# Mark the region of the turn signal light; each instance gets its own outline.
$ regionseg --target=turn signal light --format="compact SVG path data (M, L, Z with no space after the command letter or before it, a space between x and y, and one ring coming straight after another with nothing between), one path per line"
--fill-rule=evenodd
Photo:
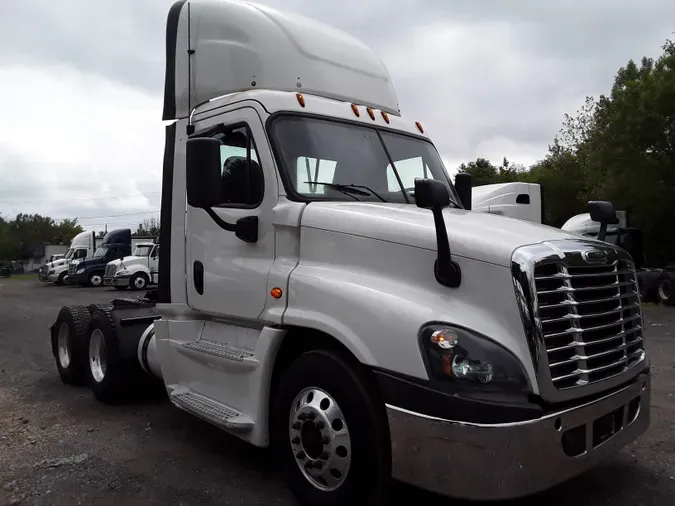
M270 294L273 298L278 299L282 297L283 293L281 289L277 287L271 289Z
M420 122L417 122L415 123L418 129L421 133L424 133L424 131L423 127Z
M304 108L305 106L305 101L304 97L301 93L297 93L296 96L299 104Z
M360 113L357 105L355 104L351 104L351 107L354 113L357 117L360 117Z

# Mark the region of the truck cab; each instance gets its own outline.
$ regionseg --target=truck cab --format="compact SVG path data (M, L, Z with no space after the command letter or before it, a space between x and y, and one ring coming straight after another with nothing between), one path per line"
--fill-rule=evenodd
M46 263L40 270L38 276L40 281L47 282L52 282L56 284L61 285L68 281L68 270L71 263L77 264L84 259L92 256L95 248L96 241L94 232L81 232L73 238L69 247L65 254L62 258Z
M530 221L539 224L543 223L543 211L541 189L540 185L535 183L515 182L476 186L472 190L472 210Z
M138 386L138 370L161 380L173 405L259 447L269 447L298 501L304 505L385 504L391 477L441 494L480 501L522 497L553 486L584 472L643 433L649 425L650 379L634 265L627 253L616 246L527 221L471 210L470 182L464 177L452 181L423 123L403 117L389 73L380 58L354 37L304 17L241 1L175 1L167 18L164 112L166 127L161 210L162 251L156 299L115 300L112 310L93 309L82 345L87 382L100 401L117 402ZM52 326L53 351L62 373L68 340L60 339L65 317ZM591 211L602 223L615 219L612 204L599 203ZM100 366L111 363L108 350L115 350L115 368ZM87 307L72 310L86 316Z
M159 244L153 243L141 243L136 244L135 248L131 256L126 257L112 261L107 264L104 278L104 284L122 290L129 288L133 290L143 290L152 285L156 285L158 280Z
M111 261L125 256L131 253L131 229L120 229L108 232L103 239L91 258L87 258L79 262L74 262L70 264L68 273L69 279L69 283L95 287L102 286L106 265Z

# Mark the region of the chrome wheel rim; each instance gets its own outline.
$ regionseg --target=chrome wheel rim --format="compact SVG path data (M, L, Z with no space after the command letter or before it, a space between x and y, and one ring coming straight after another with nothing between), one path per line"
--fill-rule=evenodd
M139 276L134 279L134 284L135 288L140 289L144 288L146 283L145 284L145 279L141 276Z
M349 472L351 461L351 439L344 415L336 401L327 392L315 387L303 389L296 397L291 407L289 419L289 436L294 458L305 478L314 486L323 491L334 491L343 484Z
M60 364L63 369L67 369L70 364L70 353L68 340L69 334L69 329L68 325L64 322L62 322L59 328L57 339L57 349L58 359Z
M93 286L99 286L102 282L102 278L100 275L96 274L95 274L91 276L90 281Z
M98 329L94 329L90 337L89 354L90 369L94 380L99 383L104 379L107 367L106 352L105 339L103 333Z

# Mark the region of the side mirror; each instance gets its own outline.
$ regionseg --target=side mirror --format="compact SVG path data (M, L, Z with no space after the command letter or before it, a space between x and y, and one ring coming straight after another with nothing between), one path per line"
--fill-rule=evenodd
M205 137L196 137L188 140L186 144L186 190L188 204L193 207L207 209L219 204L221 199L221 166L220 143L217 139Z
M426 209L443 208L448 206L450 202L449 192L447 186L440 181L433 179L427 179L415 178L415 192L414 196L417 207Z
M461 201L463 207L467 210L472 210L472 178L471 174L465 173L457 173L455 177L455 188L458 194Z
M598 240L605 241L606 237L607 225L610 224L618 223L618 220L614 206L611 202L603 201L588 201L588 207L591 220L600 223L600 229L598 235Z
M416 178L414 198L418 207L431 210L433 215L437 242L437 258L434 264L434 274L438 283L448 287L455 288L459 287L461 283L461 271L459 265L452 260L449 241L443 215L443 209L449 206L450 199L447 186L440 181L432 179L424 179Z

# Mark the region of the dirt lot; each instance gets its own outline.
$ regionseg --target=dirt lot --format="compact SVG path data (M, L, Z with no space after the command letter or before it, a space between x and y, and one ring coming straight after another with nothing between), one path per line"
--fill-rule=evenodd
M157 505L291 505L295 503L270 466L268 452L252 448L171 406L165 398L143 405L110 408L96 402L88 389L68 387L59 380L50 350L48 331L62 305L108 301L119 293L111 290L44 285L32 280L0 280L0 504L59 505L118 505L122 504ZM675 309L647 306L645 314L654 373L653 386L652 425L646 435L612 459L586 475L553 490L517 504L560 505L665 506L675 504ZM395 485L397 504L443 505L451 502L402 485Z

